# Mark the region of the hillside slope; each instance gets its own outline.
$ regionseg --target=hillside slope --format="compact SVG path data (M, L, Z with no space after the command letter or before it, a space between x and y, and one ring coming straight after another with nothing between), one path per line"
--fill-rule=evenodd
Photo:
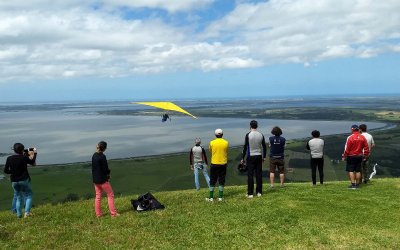
M374 179L367 185L357 190L347 190L347 182L329 182L323 186L311 187L309 183L289 183L285 189L278 188L265 190L263 197L250 199L245 198L246 186L226 187L224 201L211 203L204 201L208 191L204 189L198 192L191 190L154 193L155 197L165 205L166 209L153 212L139 213L132 211L130 200L138 195L116 199L116 206L122 216L111 219L108 214L98 220L94 215L93 200L87 200L56 205L43 205L33 209L34 217L19 219L8 211L0 212L0 249L20 248L25 249L103 249L108 248L139 249L190 249L275 249L279 248L292 249L330 249L334 248L355 249L400 249L400 178ZM103 199L103 208L106 212L106 199Z

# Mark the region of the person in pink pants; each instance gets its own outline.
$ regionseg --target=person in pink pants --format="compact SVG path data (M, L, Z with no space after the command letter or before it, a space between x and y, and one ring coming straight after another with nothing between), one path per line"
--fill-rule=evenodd
M107 143L104 141L100 141L97 145L97 151L93 154L92 159L92 174L95 191L96 195L95 200L95 212L97 217L102 217L101 202L102 192L105 192L107 194L108 204L109 210L112 217L120 216L119 215L116 210L114 202L114 194L111 186L109 182L110 176L110 172L107 161L106 156L103 154L107 147Z

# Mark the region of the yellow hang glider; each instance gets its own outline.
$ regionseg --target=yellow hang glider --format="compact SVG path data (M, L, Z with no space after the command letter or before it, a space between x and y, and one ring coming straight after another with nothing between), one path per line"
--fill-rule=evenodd
M131 104L138 104L150 106L166 110L171 111L175 111L183 113L197 119L197 117L191 114L185 110L181 108L175 104L171 102L131 102Z

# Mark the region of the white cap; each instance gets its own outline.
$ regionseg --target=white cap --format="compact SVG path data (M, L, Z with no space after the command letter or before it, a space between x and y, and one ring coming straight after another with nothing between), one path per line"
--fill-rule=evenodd
M223 134L223 130L219 128L215 130L215 135L222 135Z

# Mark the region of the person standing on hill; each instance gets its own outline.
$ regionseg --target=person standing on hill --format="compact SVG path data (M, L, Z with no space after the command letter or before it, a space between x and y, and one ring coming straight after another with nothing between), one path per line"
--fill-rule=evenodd
M282 131L280 127L276 126L271 130L271 134L275 135L269 138L270 156L270 184L271 188L274 188L275 173L276 169L278 169L280 174L280 187L283 188L284 186L285 175L284 160L284 152L286 140L285 138L280 135L282 135Z
M318 137L320 137L320 133L318 130L314 130L311 134L313 138L307 142L306 149L310 150L311 158L310 163L312 175L312 182L313 186L316 186L316 169L318 168L320 183L322 185L323 185L324 177L324 173L323 169L324 165L324 142L325 141Z
M22 217L22 212L23 200L25 200L25 212L24 217L28 217L32 215L30 211L31 207L32 200L32 196L31 179L27 169L28 164L33 166L35 165L37 153L35 148L31 151L24 152L25 149L23 143L15 143L13 147L15 154L7 158L6 163L4 169L4 173L12 175L10 177L12 183L12 187L14 191L14 196L16 197L15 204L15 208L18 219Z
M102 216L101 203L102 192L104 191L107 195L108 203L109 210L112 217L119 216L115 207L114 200L114 194L111 186L109 182L110 176L110 171L106 157L104 153L107 148L107 143L104 141L100 141L97 145L96 151L92 157L92 177L95 189L95 213L98 218Z
M359 185L361 178L361 166L362 162L366 160L369 155L369 148L368 143L364 136L359 133L359 129L358 125L352 125L351 129L352 133L347 139L346 141L344 153L342 155L342 161L347 160L346 169L348 173L351 184L349 187L351 189L357 189Z
M372 149L375 145L375 143L372 135L367 132L367 125L365 124L360 124L359 127L361 134L361 135L365 137L367 141L369 147L370 153L362 163L361 174L361 180L363 180L364 184L367 184L369 179L368 170L369 163L369 159L371 154Z
M219 182L219 189L218 200L221 201L223 200L223 193L227 168L228 156L228 148L229 144L227 140L223 139L223 133L222 129L216 129L215 132L216 139L212 140L209 145L209 150L211 154L210 182L209 194L209 198L206 200L212 202L214 197L214 189L217 182Z
M191 170L194 170L195 186L197 191L201 190L200 189L199 177L199 171L202 170L205 179L207 183L208 187L210 187L210 183L209 185L210 179L208 173L207 167L208 163L207 157L204 148L200 145L201 143L201 139L196 137L195 142L195 146L191 148L189 156Z
M266 146L265 139L262 133L257 131L258 125L257 121L253 120L250 123L250 132L246 134L245 139L244 147L243 147L241 164L245 163L245 157L247 156L246 162L247 166L247 170L248 178L247 182L248 186L247 191L247 198L253 198L254 192L254 172L256 179L256 193L259 198L262 194L262 165L265 160L266 154Z

